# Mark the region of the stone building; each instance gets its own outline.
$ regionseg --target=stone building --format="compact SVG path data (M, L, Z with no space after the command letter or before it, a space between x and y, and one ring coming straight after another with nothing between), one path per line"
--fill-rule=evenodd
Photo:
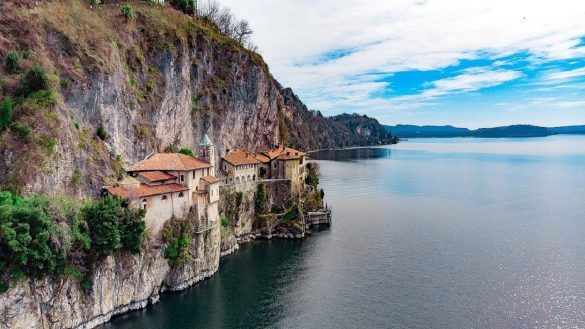
M236 184L246 182L257 181L259 174L259 165L262 163L256 159L252 154L243 151L238 150L229 152L221 158L221 170L225 173L224 184Z
M290 179L293 191L300 192L304 186L306 175L305 169L306 159L306 153L290 148L284 146L280 146L270 150L259 153L256 156L257 159L261 159L263 164L268 165L269 169L269 177L273 179Z
M156 153L151 155L144 160L132 166L127 172L129 176L115 186L106 187L107 193L124 198L129 199L131 206L146 209L145 223L152 234L157 234L167 221L172 218L183 218L187 216L194 216L198 229L214 226L218 221L219 181L215 176L215 152L213 145L206 135L199 144L198 153L204 155L200 158L195 158L187 155L176 153Z

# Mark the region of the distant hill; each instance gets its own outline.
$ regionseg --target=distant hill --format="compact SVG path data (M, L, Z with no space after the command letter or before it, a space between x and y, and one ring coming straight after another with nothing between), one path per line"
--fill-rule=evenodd
M450 126L427 126L405 125L398 125L394 126L383 126L395 136L401 138L443 137L473 137L494 138L509 137L507 138L530 137L541 137L558 134L585 134L585 125L576 126L556 127L549 128L530 125L516 125L488 128L483 128L472 130L465 128L461 128Z
M511 126L507 126L491 128L483 128L471 131L471 137L486 137L490 138L505 137L541 137L548 136L552 134L548 128L529 125L515 125Z
M471 131L466 128L459 128L448 125L446 126L427 126L405 125L398 125L394 126L383 126L394 135L398 137L457 137L468 136Z
M550 131L555 134L585 134L585 125L576 125L578 126L573 126L557 127L549 128Z

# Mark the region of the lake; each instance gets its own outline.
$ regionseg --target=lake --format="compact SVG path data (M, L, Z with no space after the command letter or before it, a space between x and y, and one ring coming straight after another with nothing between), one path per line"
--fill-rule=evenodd
M553 136L544 138L516 139L413 139L394 146L319 152L313 155L320 165L326 201L333 207L333 226L317 231L305 241L257 242L222 260L219 272L214 277L183 292L163 295L158 305L113 319L105 328L529 328L585 328L585 136Z

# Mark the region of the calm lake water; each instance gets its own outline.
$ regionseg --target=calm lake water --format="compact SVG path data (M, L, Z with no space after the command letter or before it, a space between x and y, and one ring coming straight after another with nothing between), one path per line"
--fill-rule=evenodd
M527 139L415 139L390 147L322 152L318 155L327 202L334 208L333 227L315 232L313 237L301 242L276 241L255 243L222 260L220 272L211 279L181 293L163 295L159 305L116 318L104 328L466 328L585 328L585 136L556 136Z

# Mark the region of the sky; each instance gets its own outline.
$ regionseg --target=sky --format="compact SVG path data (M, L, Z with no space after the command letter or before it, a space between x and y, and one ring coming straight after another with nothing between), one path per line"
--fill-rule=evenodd
M550 126L585 124L585 0L294 0L219 0L222 4L230 8L237 17L248 20L254 32L253 38L273 75L282 85L291 87L307 106L326 115L354 112L374 117L384 124L446 124L474 128L523 123Z

